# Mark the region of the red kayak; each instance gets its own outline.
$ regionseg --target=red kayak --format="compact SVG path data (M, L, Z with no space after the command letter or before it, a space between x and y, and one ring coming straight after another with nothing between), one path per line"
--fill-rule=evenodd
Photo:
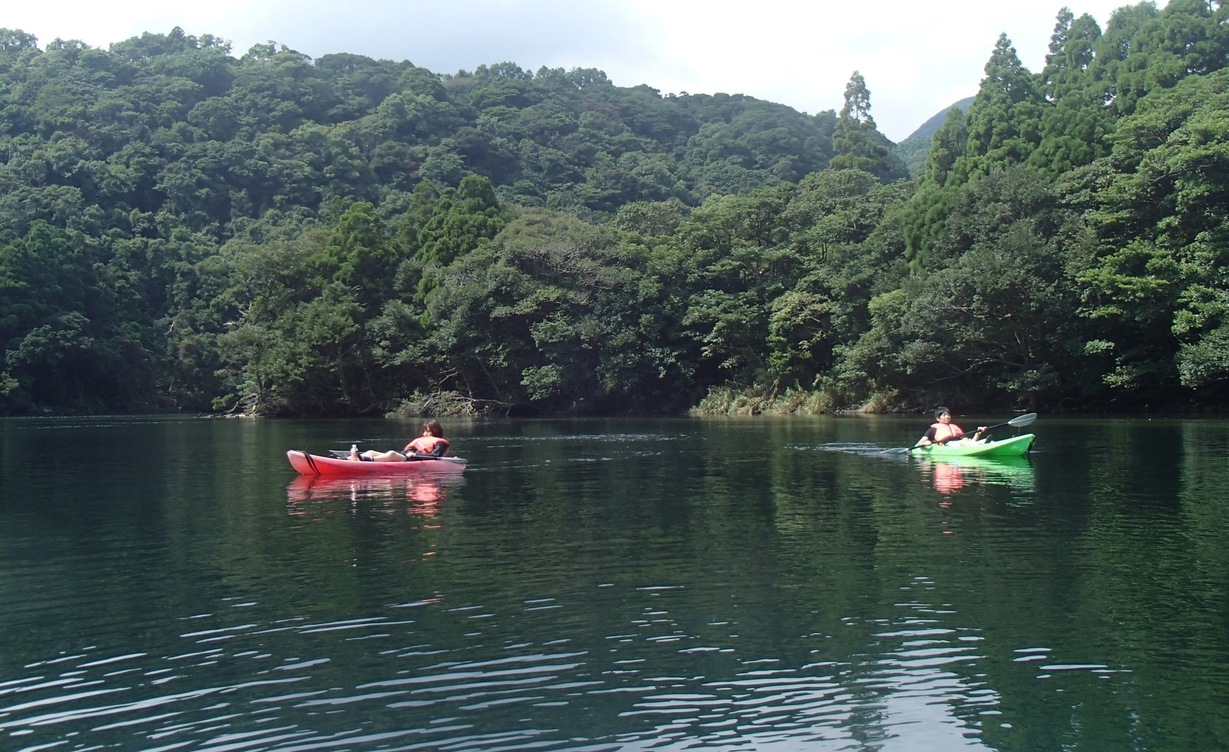
M316 455L299 450L289 450L286 455L292 467L301 475L334 476L403 475L426 474L457 474L463 472L467 464L465 459L457 457L431 457L415 458L400 462L375 462L357 461L341 458Z

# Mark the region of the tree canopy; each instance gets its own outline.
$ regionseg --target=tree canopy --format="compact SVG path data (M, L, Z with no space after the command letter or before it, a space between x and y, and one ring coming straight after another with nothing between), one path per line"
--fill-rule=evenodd
M148 33L101 48L0 30L0 413L158 410L233 411L269 415L356 415L446 409L550 414L919 408L936 402L1057 409L1223 408L1229 393L1229 150L1228 9L1216 0L1174 0L1162 10L1149 3L1120 8L1105 26L1061 8L1042 71L1025 69L1006 35L992 47L978 95L937 122L915 177L875 125L867 80L853 71L841 111L811 115L742 95L664 95L646 86L615 87L599 69L522 69L509 61L442 76L412 64L340 53L313 59L273 42L234 56L225 40L183 32Z

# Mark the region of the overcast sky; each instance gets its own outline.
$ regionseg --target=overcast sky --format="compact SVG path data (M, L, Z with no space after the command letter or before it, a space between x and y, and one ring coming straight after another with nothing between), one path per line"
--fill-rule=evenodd
M533 72L540 68L598 68L622 88L645 84L665 93L740 93L790 106L808 114L842 107L845 86L855 69L865 77L878 129L894 141L903 140L930 117L976 91L999 33L1007 33L1025 66L1036 73L1041 67L1062 0L943 0L937 3L914 0L761 0L738 2L723 0L237 0L110 0L10 1L0 15L0 26L36 35L42 48L55 38L80 40L100 49L145 32L165 33L178 26L194 37L209 34L229 40L236 58L258 43L274 41L315 58L339 51L413 63L440 74L508 61ZM1129 3L1106 0L1070 0L1074 15L1091 14L1104 29L1113 10Z

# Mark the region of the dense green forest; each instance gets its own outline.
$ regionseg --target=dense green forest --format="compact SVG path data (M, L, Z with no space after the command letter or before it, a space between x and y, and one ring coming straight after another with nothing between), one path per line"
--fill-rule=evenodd
M667 95L645 86L617 88L598 69L524 71L510 62L444 76L406 63L336 53L315 60L272 43L237 57L216 37L149 33L101 48L0 30L0 414L179 410L274 415L482 412L558 414L876 410L915 409L940 401L975 407L1063 410L1224 409L1229 403L1229 11L1213 0L1122 7L1105 23L1059 10L1044 68L1029 72L1005 35L990 53L980 91L964 111L954 107L934 134L916 177L875 125L867 83L854 71L841 110L810 115L745 96Z

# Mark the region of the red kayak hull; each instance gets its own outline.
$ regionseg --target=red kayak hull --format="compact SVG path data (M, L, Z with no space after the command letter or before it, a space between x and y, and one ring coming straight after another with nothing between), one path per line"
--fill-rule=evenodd
M402 462L364 462L310 454L300 450L289 450L286 455L292 467L302 475L325 476L415 475L426 474L458 474L463 472L467 463L465 459L452 457L410 460Z

